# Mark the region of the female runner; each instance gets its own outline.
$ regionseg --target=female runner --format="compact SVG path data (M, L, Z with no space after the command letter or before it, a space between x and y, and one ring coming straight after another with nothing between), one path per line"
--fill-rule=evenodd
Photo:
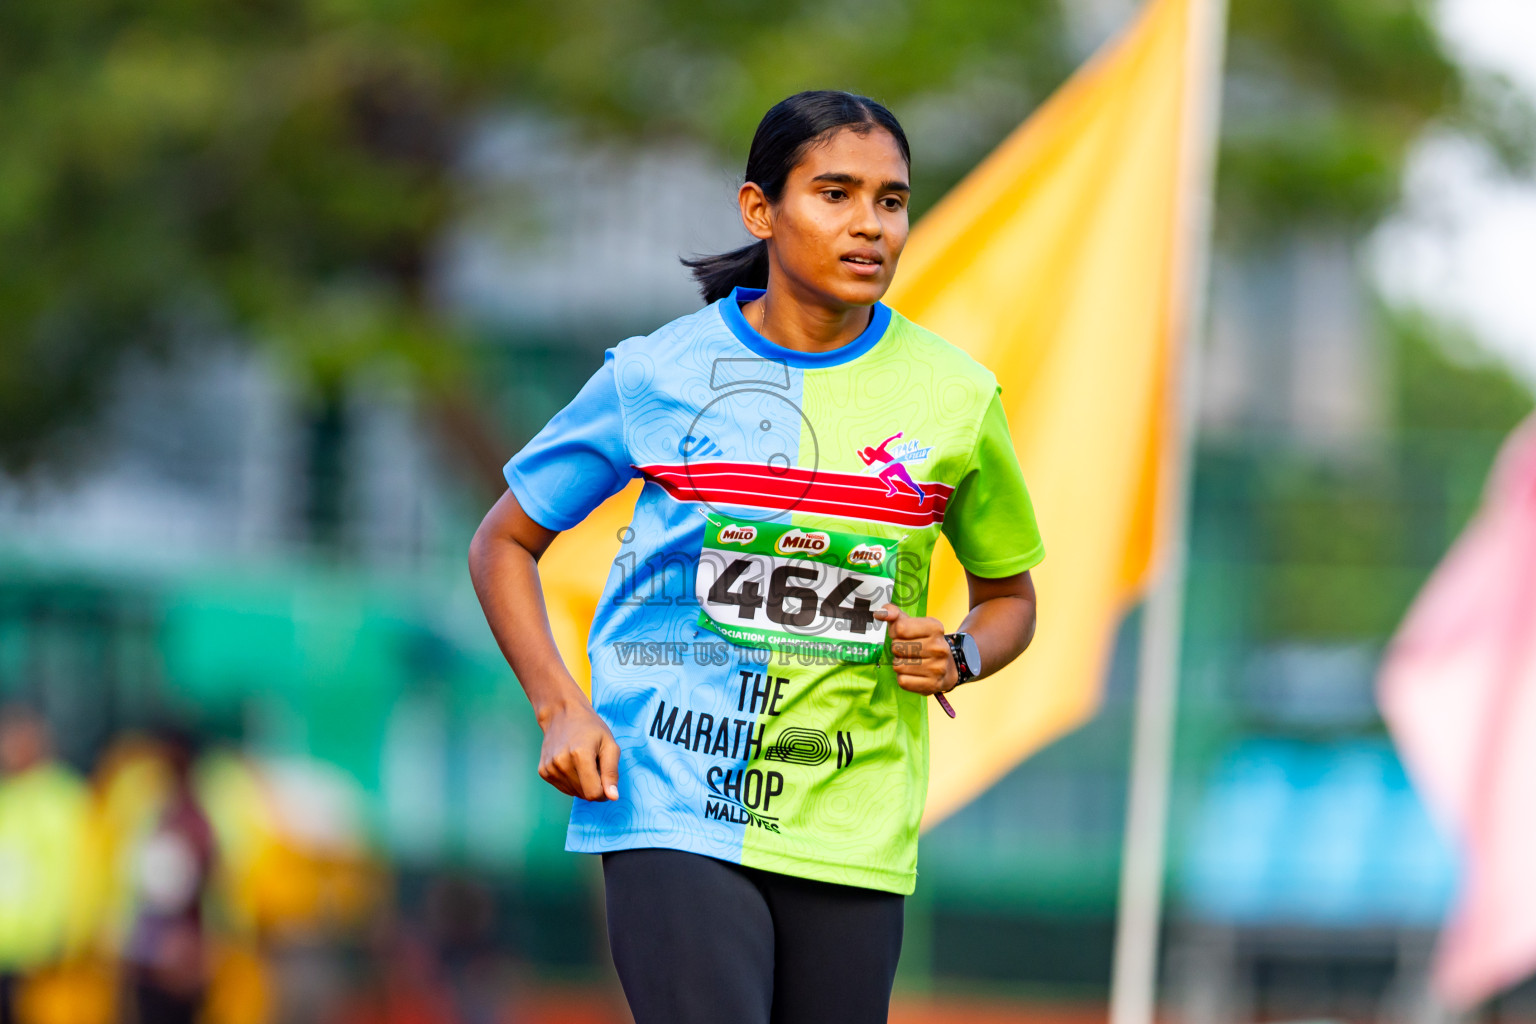
M859 1024L885 1021L901 943L903 895L911 893L928 772L926 697L990 674L1017 657L1033 636L1036 602L1029 571L1044 554L992 375L960 351L882 304L908 234L909 147L901 126L880 103L844 92L815 91L796 94L770 109L756 131L738 198L743 224L758 241L730 253L689 261L707 306L614 347L575 399L506 465L507 491L487 514L470 547L470 572L492 631L532 704L544 734L538 773L574 800L566 849L602 854L612 955L637 1024ZM536 563L553 539L639 475L645 482L590 629L591 701L564 666L550 632ZM925 612L929 556L942 530L968 573L971 610L953 635Z

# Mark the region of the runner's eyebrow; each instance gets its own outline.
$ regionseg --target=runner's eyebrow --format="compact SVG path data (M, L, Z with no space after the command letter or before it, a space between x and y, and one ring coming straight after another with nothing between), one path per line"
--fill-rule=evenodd
M812 177L811 182L827 182L847 185L851 187L861 187L864 183L864 179L855 175L844 172L826 172ZM910 193L911 189L907 183L896 179L891 179L881 183L879 191L884 192L895 192Z

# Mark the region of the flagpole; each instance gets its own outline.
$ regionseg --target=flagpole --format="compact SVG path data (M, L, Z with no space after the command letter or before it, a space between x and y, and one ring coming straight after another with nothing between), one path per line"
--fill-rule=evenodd
M1162 551L1153 586L1143 610L1108 1024L1152 1024L1155 1015L1162 894L1187 559L1187 524L1198 409L1200 348L1205 316L1228 0L1192 0L1188 22L1186 105L1178 243L1182 246L1171 330L1180 354L1177 371L1169 374L1165 407L1172 415L1160 463L1157 522Z

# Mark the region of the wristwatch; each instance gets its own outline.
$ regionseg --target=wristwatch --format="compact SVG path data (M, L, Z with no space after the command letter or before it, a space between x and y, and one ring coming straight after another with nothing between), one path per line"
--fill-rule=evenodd
M945 634L958 674L958 684L974 679L982 666L978 644L970 634L962 632Z

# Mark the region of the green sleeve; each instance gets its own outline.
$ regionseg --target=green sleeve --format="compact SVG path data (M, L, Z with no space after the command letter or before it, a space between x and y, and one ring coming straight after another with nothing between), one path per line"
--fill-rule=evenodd
M983 417L970 461L946 509L943 529L963 566L976 575L989 578L1007 577L1031 569L1044 559L1044 550L1033 508L1010 436L999 393L995 392Z

